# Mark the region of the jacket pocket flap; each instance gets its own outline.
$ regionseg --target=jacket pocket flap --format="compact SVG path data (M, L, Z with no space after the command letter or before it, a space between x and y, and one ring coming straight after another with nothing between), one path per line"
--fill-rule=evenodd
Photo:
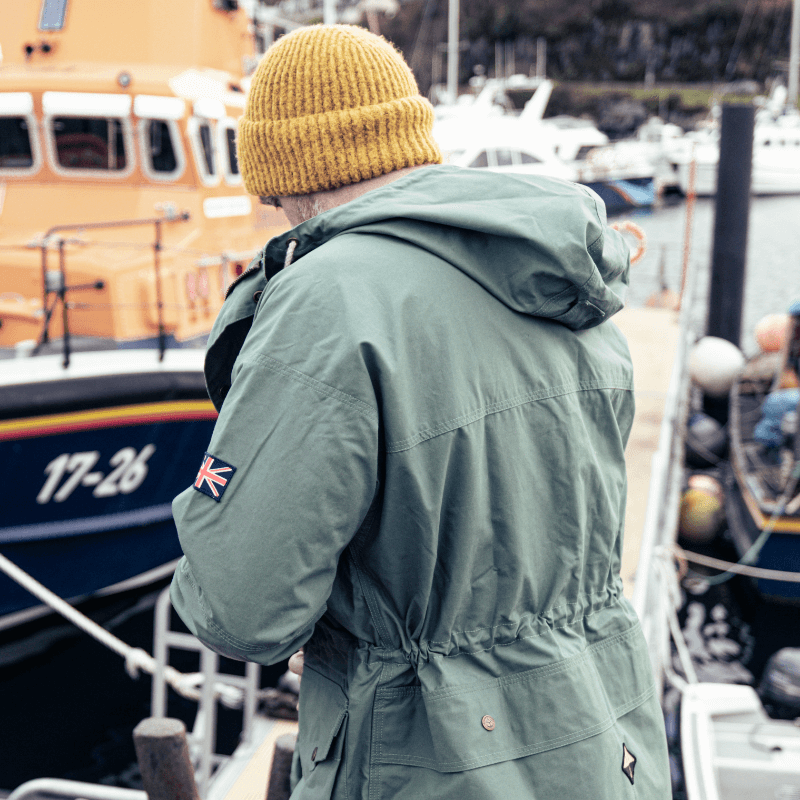
M377 721L378 740L376 758L381 762L425 767L442 772L457 772L554 749L590 737L611 727L618 718L644 702L654 691L646 649L638 641L633 645L626 636L591 647L585 652L554 664L491 680L425 692L418 686L378 690Z
M326 760L331 753L331 746L338 733L347 714L348 701L341 687L306 664L302 676L299 709L299 729L298 744L303 774L310 772L316 764Z

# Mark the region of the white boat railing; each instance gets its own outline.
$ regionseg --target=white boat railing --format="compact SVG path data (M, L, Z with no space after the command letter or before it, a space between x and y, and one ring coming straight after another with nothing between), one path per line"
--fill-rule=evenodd
M151 716L161 718L166 716L168 687L199 704L195 720L187 739L200 797L208 797L214 771L229 758L216 752L217 703L233 708L243 708L241 744L250 745L256 728L261 666L250 661L245 664L243 676L220 671L220 656L210 650L190 634L171 630L171 606L168 587L162 591L156 604L154 623L154 657L140 648L131 647L56 595L0 553L0 571L6 575L86 633L125 659L126 670L133 678L142 670L152 673ZM48 778L29 781L17 788L11 796L16 800L47 796L83 798L87 800L147 800L144 792L117 789L72 781ZM181 673L169 664L170 652L175 649L199 653L201 671L191 674Z
M28 781L22 784L9 795L5 800L53 800L53 798L63 798L67 800L74 800L78 798L85 800L148 800L148 796L145 791L98 784L94 784L64 779L46 778L41 778Z
M198 709L193 727L187 737L200 797L207 797L213 772L227 759L216 751L217 715L217 702L232 707L242 707L243 713L242 742L248 742L253 732L259 693L260 665L247 661L244 676L220 672L220 656L206 647L191 634L171 630L171 606L168 587L161 593L156 604L154 624L154 656L156 667L153 676L151 700L151 717L162 718L166 716L167 706L169 660L172 649L200 653L200 671L194 676L199 687Z

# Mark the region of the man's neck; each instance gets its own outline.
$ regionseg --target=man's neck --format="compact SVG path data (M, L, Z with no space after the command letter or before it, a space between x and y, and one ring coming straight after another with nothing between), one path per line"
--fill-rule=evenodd
M428 165L419 165L396 170L386 174L334 189L317 192L305 195L280 197L281 205L290 223L294 226L321 213L356 199L366 193L394 181L415 170Z

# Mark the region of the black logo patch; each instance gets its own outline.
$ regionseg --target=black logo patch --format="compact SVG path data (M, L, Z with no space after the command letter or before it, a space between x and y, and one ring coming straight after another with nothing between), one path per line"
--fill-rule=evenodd
M634 769L637 759L627 748L623 742L622 771L629 780L632 786L634 783Z

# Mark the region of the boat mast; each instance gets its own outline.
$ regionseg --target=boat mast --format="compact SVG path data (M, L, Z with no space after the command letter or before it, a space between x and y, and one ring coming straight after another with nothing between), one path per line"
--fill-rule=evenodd
M800 0L793 0L793 9L790 42L790 51L787 106L794 111L797 111L798 91L798 82L800 79Z
M460 0L449 0L448 23L448 52L447 75L447 91L449 102L453 103L457 102L458 90L459 50L459 30Z

